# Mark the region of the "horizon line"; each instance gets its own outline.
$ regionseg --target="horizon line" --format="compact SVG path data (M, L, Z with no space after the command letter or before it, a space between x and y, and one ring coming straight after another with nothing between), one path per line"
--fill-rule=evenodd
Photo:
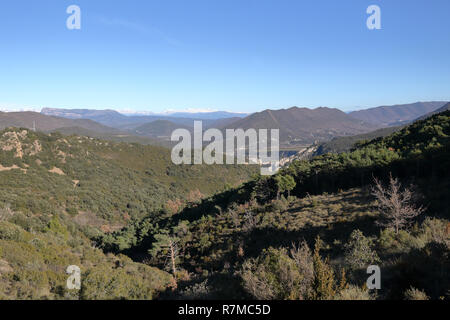
M450 102L450 100L437 100L421 100L412 102L404 103L386 104L373 107L356 107L347 111L343 110L345 108L335 107L319 106L315 107L299 106L294 105L289 107L273 108L262 108L258 111L253 112L231 111L224 109L216 109L202 108L170 109L160 112L144 111L106 107L105 108L73 107L28 107L16 105L0 104L0 112L10 113L15 112L31 112L42 113L45 109L54 110L78 110L101 111L114 111L124 115L138 115L142 116L151 115L168 115L180 113L189 113L193 114L198 113L202 113L206 114L210 113L225 112L233 114L246 114L248 115L261 112L268 110L284 110L294 108L304 108L314 110L321 108L336 109L346 113L366 110L383 107L393 107L417 103Z

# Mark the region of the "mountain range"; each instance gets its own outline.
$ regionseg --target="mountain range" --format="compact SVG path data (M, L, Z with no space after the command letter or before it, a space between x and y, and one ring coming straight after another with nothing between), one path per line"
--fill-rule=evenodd
M245 117L247 114L225 112L225 111L214 112L196 113L181 112L168 114L158 114L146 115L136 114L126 115L113 110L101 110L79 109L65 109L43 108L41 113L46 115L55 116L72 119L89 119L100 123L104 125L120 129L132 130L146 123L161 120L170 121L176 124L187 126L193 126L193 121L198 120L203 120L205 125L212 125L216 120Z
M293 107L288 109L274 110L265 110L254 114L226 125L221 129L236 129L240 128L246 130L251 128L258 129L280 129L280 142L282 146L306 145L319 141L325 141L337 136L345 136L363 133L376 129L378 126L353 118L338 109L322 107L315 109Z
M79 136L64 136L59 133L45 133L19 128L0 130L0 299L78 299L82 300L129 299L189 300L198 299L301 299L357 300L448 299L450 284L449 200L450 110L421 121L417 121L386 137L356 145L354 150L340 154L328 153L307 161L293 161L286 169L271 177L257 176L257 167L234 165L176 165L171 162L170 151L165 148L113 142ZM384 207L368 191L379 181L390 183L389 203L398 202L395 185L418 199L412 208L426 208L421 217L394 230L394 221L381 220ZM387 279L382 293L373 297L366 287L366 265L378 264ZM27 125L36 120L44 121L47 128L81 121L26 113L28 123L17 115L0 115L1 119ZM335 109L319 109L313 110L283 110L263 113L282 123L287 122L286 115L307 114L342 117ZM82 272L81 290L66 290L67 278L66 270L69 265L78 266Z
M435 114L447 111L448 110L450 110L450 102L446 104L445 105L438 109L428 113L416 119L416 121L419 120L423 120L432 116Z
M39 131L52 131L60 128L71 127L77 127L96 132L101 133L119 134L121 132L114 128L109 127L92 120L83 118L71 119L61 117L49 116L41 113L33 112L0 112L0 130L9 127L14 127L35 128Z
M172 132L176 129L181 128L192 130L194 120L202 120L204 129L212 128L227 129L280 129L280 140L282 148L292 150L313 144L326 142L338 137L347 137L369 133L381 128L403 125L418 119L429 116L438 111L448 109L449 104L437 101L431 102L419 102L403 105L385 106L346 113L338 109L323 107L314 109L294 107L287 109L273 110L269 109L252 114L234 113L222 111L199 113L180 112L169 114L160 114L142 115L138 114L126 115L114 110L66 109L59 109L43 108L41 113L31 112L0 112L0 128L13 127L35 128L44 132L59 131L64 134L76 134L117 141L136 142L156 145L160 144L169 146L168 141Z
M381 127L396 126L406 124L426 114L435 111L443 106L448 102L442 101L432 101L430 102L419 102L408 104L389 106L383 106L362 110L355 111L348 113L352 117Z

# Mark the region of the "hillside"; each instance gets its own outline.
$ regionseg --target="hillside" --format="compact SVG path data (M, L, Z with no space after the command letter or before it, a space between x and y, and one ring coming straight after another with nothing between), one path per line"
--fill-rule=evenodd
M353 136L343 137L337 137L328 142L323 143L318 146L316 151L311 156L316 156L328 153L339 153L351 151L355 146L358 142L363 143L381 137L385 137L401 129L403 127L389 127L380 129L367 133Z
M426 114L426 115L420 117L415 121L419 120L423 120L428 118L436 114L444 112L450 110L450 103L447 103L442 107L436 110Z
M55 132L48 135L23 129L8 129L0 133L0 189L0 203L6 203L14 210L36 214L49 214L53 212L63 213L68 212L75 217L79 214L102 220L105 225L122 224L127 222L123 216L138 217L164 207L169 199L173 201L187 201L194 193L198 196L210 194L222 189L226 183L232 185L245 181L257 169L249 166L174 166L170 159L170 150L160 147L108 142L92 138L75 136L63 136Z
M75 136L47 135L23 129L7 130L1 133L0 146L0 298L71 299L181 299L311 299L315 300L450 299L450 193L449 177L450 155L450 110L406 127L390 135L357 145L354 151L319 156L310 161L295 161L275 176L255 178L239 186L220 189L224 180L242 182L251 175L249 167L197 166L176 167L169 164L166 149L123 143L119 144ZM380 218L379 204L369 190L375 176L386 182L389 174L400 179L404 187L414 182L418 203L426 208L426 212L398 231L376 223ZM82 289L76 292L64 290L64 270L68 264L78 264L82 270ZM383 287L375 293L365 288L366 266L377 264L382 269ZM180 254L168 265L167 253L172 243ZM197 190L209 184L210 192ZM200 193L212 195L202 198Z
M112 133L101 133L94 131L78 127L65 127L49 131L48 133L52 132L56 132L60 133L64 135L71 135L84 136L103 140L116 142L137 143L144 145L163 146L167 148L171 148L172 144L161 140L148 137L139 136L128 132Z
M51 131L67 127L78 127L99 133L116 134L121 134L119 130L105 126L89 119L68 119L60 117L50 116L34 112L0 112L0 131L8 127L21 127L30 129L35 127L37 131Z
M188 203L198 202L201 198L245 181L258 170L249 166L176 166L171 164L169 150L165 148L124 143L114 143L81 136L64 136L59 133L46 134L25 129L10 128L0 132L0 299L155 299L164 291L177 285L170 274L157 268L133 261L124 255L105 254L91 242L97 237L119 229L146 216L166 216ZM70 265L78 265L82 271L82 290L76 291L66 289L66 268Z
M338 136L344 136L353 135L366 132L375 129L377 126L366 124L359 120L353 119L338 109L322 108L313 109L293 107L289 109L275 110L266 110L262 112L255 113L241 120L233 122L222 127L222 129L236 129L241 128L246 130L250 128L259 129L280 129L280 142L282 146L303 145L311 144L320 141L326 141Z
M410 122L428 113L432 112L446 104L448 102L438 101L434 101L430 102L419 102L408 104L389 106L385 106L350 112L349 115L354 118L376 125L385 127L388 126L396 126Z
M177 129L186 129L193 132L193 127L190 127L174 123L170 121L166 120L158 120L139 126L134 129L133 133L137 135L167 140L170 140L172 133Z
M230 118L218 119L206 126L206 128L223 128L229 126L233 123L238 121L242 119L242 117L232 117Z
M256 179L236 189L227 191L186 207L174 215L163 218L149 216L129 227L99 238L99 245L107 251L124 253L136 260L163 267L165 257L157 249L170 239L177 242L184 255L177 257L177 291L166 291L162 298L220 299L224 298L293 299L379 300L384 299L449 299L450 280L450 193L448 166L450 162L450 111L422 120L388 136L360 145L352 152L319 156L311 161L296 161L276 176ZM399 178L404 187L413 181L423 196L419 201L427 207L425 214L397 232L391 228L378 225L380 218L379 204L369 190L375 176L385 181L390 173ZM375 293L365 289L366 266L377 263L383 271L384 287ZM279 182L284 178L291 177L295 182L289 195Z
M57 216L49 217L30 216L12 210L8 208L0 208L0 300L69 300L144 299L149 300L158 298L160 292L174 286L175 282L172 276L164 271L135 262L123 255L104 254L101 250L93 247L88 232L69 219ZM82 291L68 290L66 285L67 279L66 268L70 265L77 265L82 271Z

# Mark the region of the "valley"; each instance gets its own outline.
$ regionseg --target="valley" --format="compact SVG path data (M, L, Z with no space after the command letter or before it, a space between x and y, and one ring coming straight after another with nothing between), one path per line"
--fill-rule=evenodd
M106 141L82 136L34 132L27 129L6 129L0 133L0 289L2 299L289 299L395 299L425 297L435 299L446 296L449 286L447 273L436 273L436 269L449 270L449 209L448 182L450 113L445 111L369 141L356 144L351 151L325 154L306 159L294 159L273 177L257 176L257 168L250 166L175 166L170 163L168 150L162 147ZM413 181L422 196L420 203L426 204L426 213L398 232L377 224L380 218L377 201L371 190L374 175L387 183L390 173L405 185ZM389 284L376 294L364 288L364 267L371 263L379 263ZM82 271L81 291L65 290L65 269L70 264L79 265ZM317 269L322 268L329 276L320 279ZM179 253L167 260L167 250Z
M112 318L123 314L165 319L295 319L310 313L316 318L340 315L385 317L395 305L405 319L420 309L446 314L450 293L450 46L449 1L298 1L182 1L49 1L2 1L0 13L0 156L0 311L22 317L36 316ZM362 312L352 312L352 305L364 308Z

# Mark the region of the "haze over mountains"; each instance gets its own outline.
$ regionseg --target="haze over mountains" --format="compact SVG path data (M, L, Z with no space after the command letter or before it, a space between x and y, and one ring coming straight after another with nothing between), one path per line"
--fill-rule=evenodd
M68 109L59 109L43 108L41 113L31 112L0 112L0 128L13 127L35 128L43 132L59 131L64 134L77 134L118 141L135 142L146 144L166 144L174 130L180 128L191 130L195 120L203 120L203 129L216 128L223 130L228 129L280 129L280 139L281 147L290 149L300 148L307 145L329 141L337 137L346 137L368 133L383 128L401 125L446 109L450 105L442 101L420 102L402 105L385 106L346 113L338 109L323 107L314 109L294 107L288 109L272 110L266 110L248 115L243 113L235 113L223 111L198 113L180 112L165 114L136 114L128 115L112 110Z
M237 117L244 117L248 114L224 112L225 111L213 112L195 113L181 112L166 114L143 115L139 114L126 115L113 110L100 110L78 109L62 109L44 108L41 112L42 114L73 119L89 119L100 123L107 126L123 129L134 129L146 123L161 120L170 121L174 123L186 126L193 126L193 120L202 120L207 124L212 124L215 120Z

